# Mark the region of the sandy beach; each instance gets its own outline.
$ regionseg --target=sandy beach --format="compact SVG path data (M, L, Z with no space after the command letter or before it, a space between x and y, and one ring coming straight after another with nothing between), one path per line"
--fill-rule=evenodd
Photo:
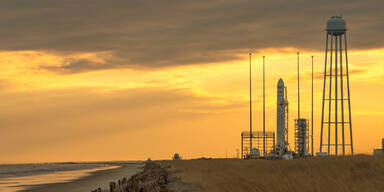
M56 183L33 186L29 189L23 190L23 192L69 192L67 191L76 192L89 192L100 187L103 188L108 188L110 181L116 181L125 177L128 178L136 173L141 171L144 164L138 163L129 163L125 164L116 164L121 167L112 169L104 170L93 172L88 176L73 180L73 181L62 183Z

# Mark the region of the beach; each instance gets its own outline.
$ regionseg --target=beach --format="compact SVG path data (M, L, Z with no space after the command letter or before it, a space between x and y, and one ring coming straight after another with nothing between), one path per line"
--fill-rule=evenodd
M60 192L65 192L69 191L74 192L85 192L89 191L90 192L95 189L100 188L98 187L108 189L110 181L116 181L124 177L128 178L136 173L141 171L144 164L138 163L128 163L124 164L118 164L116 168L104 170L97 171L90 173L90 175L71 181L62 183L56 183L46 184L34 186L29 189L23 190L23 192L53 192L51 191Z
M137 162L133 163L119 162L106 162L102 163L59 163L37 164L24 164L0 165L0 192L16 192L23 191L23 192L68 191L76 192L91 191L98 188L108 188L111 181L115 181L124 177L128 178L136 173L141 171L144 164Z

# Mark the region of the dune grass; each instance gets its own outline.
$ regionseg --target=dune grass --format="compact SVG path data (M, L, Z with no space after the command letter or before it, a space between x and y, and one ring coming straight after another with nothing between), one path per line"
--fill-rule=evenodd
M358 192L367 191L384 191L384 156L371 156L359 155L353 157L349 156L343 157L321 157L305 158L290 160L238 160L236 159L198 160L166 161L162 164L170 165L176 176L184 182L198 185L205 191L214 192L237 191L323 191L354 191Z

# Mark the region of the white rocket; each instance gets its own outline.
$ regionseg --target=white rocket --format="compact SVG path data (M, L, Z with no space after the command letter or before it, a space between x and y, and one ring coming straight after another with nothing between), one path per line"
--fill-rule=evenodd
M288 105L286 89L284 85L283 79L279 79L277 87L277 135L276 142L277 140L276 151L280 155L287 151L288 143L288 126L287 122L288 116Z

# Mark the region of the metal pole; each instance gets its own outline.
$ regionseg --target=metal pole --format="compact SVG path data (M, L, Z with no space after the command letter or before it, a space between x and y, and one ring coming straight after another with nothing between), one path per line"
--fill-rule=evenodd
M344 125L345 121L344 120L344 102L343 81L344 76L343 73L342 53L343 49L342 44L342 38L340 35L340 67L341 85L340 90L341 88L341 110L342 116L341 114L342 122L341 121L342 129L342 149L343 157L345 154L345 146L344 129L345 128ZM344 48L345 50L345 47Z
M353 155L353 148L352 131L352 126L351 113L350 96L349 78L348 62L347 45L346 31L344 35L345 39L345 47L346 63L346 69L347 81L348 99L349 115L350 132L350 139L351 151L351 155Z
M241 133L241 159L243 159L243 133Z
M335 118L334 122L335 126L335 154L337 157L338 153L338 129L337 131L338 125L338 69L338 56L338 36L335 36Z
M283 110L286 110L286 131L287 129L286 137L286 141L288 145L289 141L288 143L289 140L288 135L289 135L289 131L288 133L289 127L289 105L287 97L287 87L284 87L285 91L285 99L286 109Z
M331 49L330 54L331 52L330 59L330 78L329 95L329 101L328 99L329 105L329 112L328 117L329 115L328 122L328 156L330 153L330 139L331 131L330 133L331 125L331 100L332 96L331 92L332 84L332 68L333 52L333 34L331 34Z
M299 70L299 52L297 52L297 72L298 76L297 74L298 84L298 119L300 119L300 85Z
M252 53L249 53L249 68L250 66L249 72L250 88L250 152L252 149L252 78L251 73L252 75L251 71L252 69L251 65Z
M263 56L263 149L264 157L266 157L265 144L266 146L265 137L265 56Z
M320 143L320 153L322 152L322 148L323 144L322 139L323 141L323 133L324 117L324 112L325 96L326 80L327 65L327 61L328 45L328 31L326 34L326 41L325 58L325 66L324 71L323 88L323 95L322 108L321 125Z
M310 57L312 58L312 79L311 84L312 82L311 91L311 152L312 156L314 156L313 141L313 95L314 91L313 84L314 77L313 68L314 64L313 66L313 60L314 56Z

